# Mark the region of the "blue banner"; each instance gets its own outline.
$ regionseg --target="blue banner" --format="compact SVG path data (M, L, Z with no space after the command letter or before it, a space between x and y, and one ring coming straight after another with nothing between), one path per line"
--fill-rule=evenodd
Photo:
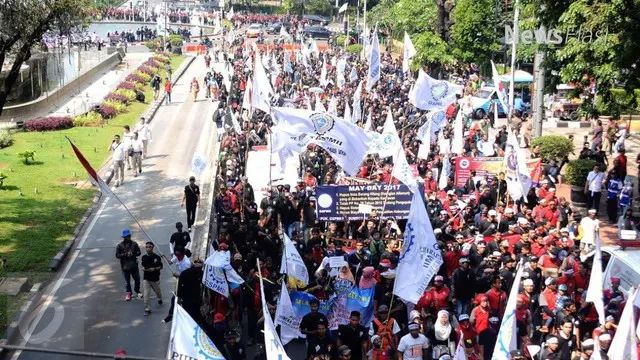
M375 216L384 213L385 218L405 219L408 217L412 198L412 194L407 185L399 184L373 183L375 184L327 186L320 186L316 187L317 209L317 216L319 221L341 221L347 218L353 220L361 220L366 216ZM363 213L361 204L371 208L371 213ZM423 195L423 185L420 185L420 191ZM387 200L385 206L385 196Z
M329 323L329 328L333 330L337 329L339 325L344 325L349 323L349 316L352 311L359 311L361 315L361 324L368 328L373 318L373 300L375 288L365 289L361 289L348 283L341 284L339 278L335 287L337 292L328 301L320 301L320 306L319 311L327 316ZM303 316L310 312L309 302L316 296L302 292L291 292L290 297L295 315L300 321Z

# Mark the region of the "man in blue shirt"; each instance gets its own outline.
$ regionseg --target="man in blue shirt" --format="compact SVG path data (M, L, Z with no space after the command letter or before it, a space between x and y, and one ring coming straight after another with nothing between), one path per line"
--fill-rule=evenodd
M614 223L617 221L618 205L618 197L622 189L623 184L617 171L614 171L614 173L609 180L607 186L607 211L608 217L610 222Z
M524 103L522 97L518 95L515 95L514 102L514 110L518 111L518 115L521 117L523 113L524 109Z

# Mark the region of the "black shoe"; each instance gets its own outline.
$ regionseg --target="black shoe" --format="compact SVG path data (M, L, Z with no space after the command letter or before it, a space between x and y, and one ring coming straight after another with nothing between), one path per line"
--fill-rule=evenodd
M139 173L142 173L142 171L143 170L139 169Z
M158 305L163 305L163 301L162 300L158 300Z
M144 312L144 316L149 316L151 312L150 310L145 310Z
M164 320L163 318L163 323L168 323L172 321L172 316L167 316Z

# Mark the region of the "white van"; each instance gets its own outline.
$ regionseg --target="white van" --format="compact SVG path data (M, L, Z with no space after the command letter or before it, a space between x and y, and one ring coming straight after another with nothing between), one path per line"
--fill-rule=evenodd
M628 292L631 287L637 287L640 283L640 248L627 248L624 250L619 246L601 246L604 274L604 280L603 289L611 289L611 283L610 278L613 277L619 278L621 281L619 289L628 297ZM594 252L591 252L588 256L592 256Z

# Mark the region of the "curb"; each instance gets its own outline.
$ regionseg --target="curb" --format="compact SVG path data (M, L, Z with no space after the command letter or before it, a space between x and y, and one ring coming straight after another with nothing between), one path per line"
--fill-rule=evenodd
M48 266L52 271L57 271L60 267L66 257L73 247L77 239L89 218L95 209L102 196L102 192L98 192L94 197L92 204L87 210L82 218L74 230L73 239L69 240L53 258ZM172 75L172 83L175 84L181 77L185 73L187 68L192 64L195 59L195 56L189 56L183 63L177 71ZM151 104L146 112L142 116L146 117L150 121L152 120L161 105L162 99L160 98ZM103 178L106 184L109 184L113 177L113 171L111 167L109 167Z
M28 295L28 300L22 306L18 312L12 317L11 322L7 327L5 334L6 336L2 339L0 339L0 353L4 357L5 351L2 347L2 345L6 344L20 336L21 332L19 328L19 323L20 325L22 319L26 316L28 311L31 307L33 302L41 288L45 285L42 283L36 283L30 288Z
M172 76L172 85L175 85L195 59L195 56L190 56L182 63L180 67ZM149 105L148 110L141 115L144 117L150 122L151 122L157 111L162 104L164 97L157 97L159 98ZM113 178L113 170L111 166L110 166L104 176L103 179L108 186Z
M592 125L588 122L576 121L547 121L543 122L543 128L590 128L591 126Z

